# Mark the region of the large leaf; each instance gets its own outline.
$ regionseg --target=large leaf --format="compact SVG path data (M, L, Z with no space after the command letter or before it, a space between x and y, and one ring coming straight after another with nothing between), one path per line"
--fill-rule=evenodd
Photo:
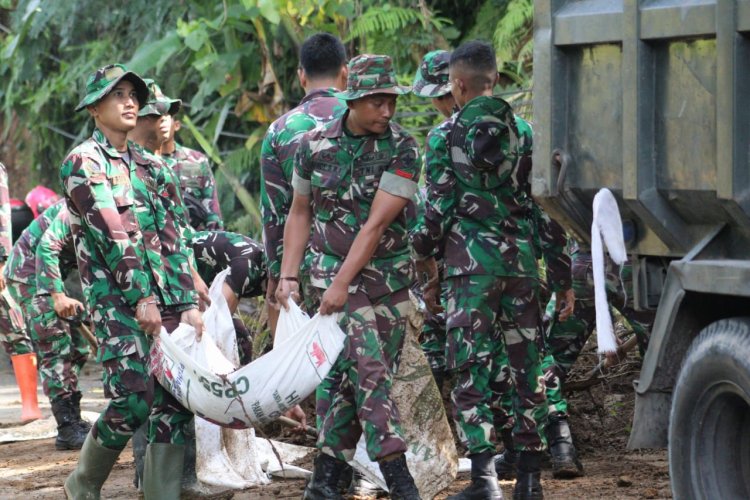
M155 42L142 44L136 51L131 59L127 64L128 69L140 74L146 73L152 70L159 72L163 65L182 48L181 40L177 33L173 30L168 33L161 39Z

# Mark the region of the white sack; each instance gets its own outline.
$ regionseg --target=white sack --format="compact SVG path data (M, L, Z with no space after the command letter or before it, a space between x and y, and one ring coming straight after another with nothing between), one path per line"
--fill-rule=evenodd
M617 344L613 329L606 290L605 266L603 242L613 262L620 266L627 261L627 256L624 241L621 218L616 200L611 192L603 187L595 196L593 202L593 219L591 231L591 247L595 297L597 339L599 353L616 352Z

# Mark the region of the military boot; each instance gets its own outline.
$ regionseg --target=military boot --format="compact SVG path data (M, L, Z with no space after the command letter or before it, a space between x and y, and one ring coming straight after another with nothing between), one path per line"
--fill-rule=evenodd
M494 470L493 455L491 451L487 451L481 453L473 454L468 457L471 459L471 483L462 491L456 495L448 497L448 500L503 500L503 495L497 481L497 477Z
M182 475L185 446L166 443L152 443L147 446L144 465L143 490L144 500L179 500L182 487Z
M550 415L547 430L547 436L550 452L552 459L552 469L554 478L573 478L585 475L583 467L578 457L572 438L567 419L564 415L558 414L556 415Z
M84 432L87 433L91 430L91 425L86 420L82 419L81 414L81 410L80 405L82 398L82 392L73 392L70 398L73 406L75 418L76 418L78 427Z
M391 500L420 500L419 492L409 471L404 454L400 454L398 457L391 459L383 459L378 462L380 470L383 475L389 490Z
M516 478L516 472L518 457L518 453L515 451L512 430L503 430L501 434L504 447L504 451L494 457L494 462L497 478L503 480L512 480Z
M303 500L344 500L339 492L338 487L339 478L342 472L345 468L346 463L336 458L321 452L316 457L314 461L314 467L312 476L306 486L303 495Z
M102 487L122 450L114 450L104 447L97 443L92 434L88 434L81 450L76 468L68 477L64 484L64 491L67 498L71 500L99 500Z
M56 400L51 402L52 411L57 423L57 436L55 444L56 449L61 450L68 450L81 449L88 433L79 426L74 405L70 398Z
M523 451L519 453L517 478L513 494L513 500L543 500L544 496L542 486L540 481L541 473L541 464L542 452L530 451Z

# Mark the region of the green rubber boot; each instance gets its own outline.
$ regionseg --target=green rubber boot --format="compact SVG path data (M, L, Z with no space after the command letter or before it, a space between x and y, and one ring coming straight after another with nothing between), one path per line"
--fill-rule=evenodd
M182 475L185 446L162 443L153 443L148 445L145 456L143 484L143 491L145 500L179 500L182 486Z
M73 500L99 500L102 487L122 450L115 450L100 446L89 432L82 447L76 469L69 475L64 484L64 490L67 498Z

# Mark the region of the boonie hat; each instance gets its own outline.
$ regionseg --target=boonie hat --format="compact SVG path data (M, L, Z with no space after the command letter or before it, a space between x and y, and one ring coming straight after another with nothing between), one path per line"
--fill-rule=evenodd
M144 81L135 73L128 70L124 65L118 64L111 64L98 69L88 77L86 84L86 92L84 97L74 110L79 111L88 106L94 104L103 98L123 79L129 81L134 85L140 105L144 105L148 97L149 91Z
M390 56L382 55L363 54L353 58L348 65L347 87L345 91L336 93L335 96L343 100L355 100L369 95L382 93L400 95L410 93L409 87L398 85Z
M150 115L157 115L162 116L167 114L174 115L180 110L182 102L181 99L173 99L165 96L160 88L153 79L145 79L144 81L149 90L148 101L139 111L138 116L142 117Z
M490 187L502 183L517 165L519 157L519 133L511 106L501 98L493 96L481 96L473 99L463 107L456 117L454 126L450 134L451 158L457 174L471 185Z
M451 85L449 81L449 72L450 52L443 50L437 50L427 53L424 57L416 73L413 84L412 90L414 94L420 97L431 98L440 97L451 92Z

